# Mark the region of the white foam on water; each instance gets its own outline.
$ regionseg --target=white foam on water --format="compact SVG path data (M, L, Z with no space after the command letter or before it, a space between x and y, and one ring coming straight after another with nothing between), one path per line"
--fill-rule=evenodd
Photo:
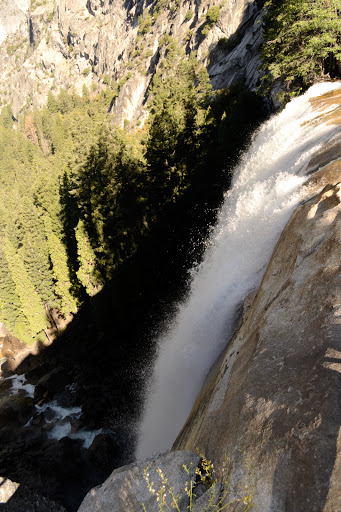
M79 439L83 440L83 448L84 448L88 449L97 435L103 432L103 429L100 429L91 431L83 429L69 435L70 438L75 439Z
M75 432L72 432L72 420L80 418L82 411L81 407L73 407L67 408L62 406L55 400L41 406L37 405L35 406L39 412L44 414L44 418L46 423L51 425L51 429L48 433L48 437L52 439L59 440L64 437L68 437L72 439L79 439L83 440L83 448L89 448L95 437L102 432L102 429L96 430L87 430L83 428Z
M72 432L72 426L71 422L76 419L79 419L82 413L82 409L80 406L68 407L61 406L55 399L42 405L34 405L38 412L44 414L44 420L50 429L48 433L48 438L59 440L64 437L68 437L72 439L79 439L83 440L83 447L87 449L91 444L98 433L102 433L102 429L96 430L87 430L83 428L76 432ZM9 390L9 394L14 394L22 391L29 397L34 398L34 392L35 386L27 383L25 376L15 374L2 380L11 380L12 387ZM76 384L74 383L66 387L72 391L76 389ZM33 417L25 425L26 428L31 425Z
M12 394L16 393L20 390L24 391L26 395L32 398L34 397L34 392L35 386L26 382L26 379L24 375L18 375L16 374L11 376L3 380L12 380L12 387L10 391L9 389L10 394Z
M48 432L48 437L52 439L59 440L70 435L71 431L71 423L67 421L67 422L62 423L58 423L53 426L52 430Z

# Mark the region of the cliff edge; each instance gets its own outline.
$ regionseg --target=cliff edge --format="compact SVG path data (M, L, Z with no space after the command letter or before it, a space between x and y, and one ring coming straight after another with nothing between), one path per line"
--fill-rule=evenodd
M341 510L340 463L341 384L340 283L341 184L340 180L341 160L336 160L317 172L306 185L307 199L294 213L277 244L260 286L249 308L245 307L241 323L232 341L209 375L188 420L174 444L174 448L187 450L204 449L207 457L213 459L217 466L221 466L226 454L232 458L236 487L249 485L250 474L243 467L244 452L251 458L252 476L257 488L255 499L256 510L264 512L299 511L307 510L328 512Z

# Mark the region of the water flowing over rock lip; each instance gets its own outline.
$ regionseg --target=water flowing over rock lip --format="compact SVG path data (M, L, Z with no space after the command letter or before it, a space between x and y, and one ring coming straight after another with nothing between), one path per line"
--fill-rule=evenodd
M299 189L307 179L306 175L312 156L340 132L338 125L326 123L326 117L340 98L341 82L317 83L304 95L291 102L284 111L263 125L257 133L249 150L243 157L235 173L232 189L228 193L202 263L195 270L188 301L179 307L179 314L172 322L168 331L159 341L159 357L156 362L154 380L141 429L141 436L137 454L138 459L170 447L190 411L205 376L233 332L231 327L236 320L236 311L250 290L258 286L279 236L294 209L307 196ZM320 103L313 109L312 104L321 95Z

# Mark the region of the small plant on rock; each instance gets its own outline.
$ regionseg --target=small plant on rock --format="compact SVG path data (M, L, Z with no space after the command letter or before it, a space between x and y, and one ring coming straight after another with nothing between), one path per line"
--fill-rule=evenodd
M189 467L183 464L183 469L188 474L188 479L185 484L184 492L176 494L173 486L171 486L166 476L160 468L156 470L159 477L159 482L157 486L150 479L149 467L144 469L144 477L150 493L156 497L159 511L174 510L178 512L185 512L184 506L181 502L187 494L188 500L188 504L185 510L192 511L200 510L196 506L197 492L201 487L200 495L206 492L209 492L208 498L205 502L204 507L200 512L220 512L224 511L243 512L249 512L253 507L253 497L255 490L253 478L251 486L246 486L242 497L238 498L231 497L231 477L232 467L230 458L226 457L220 472L222 476L221 482L218 482L214 468L213 463L202 455L199 466L194 468L192 463ZM247 459L248 474L250 475L252 460ZM144 504L143 507L144 512L148 512Z

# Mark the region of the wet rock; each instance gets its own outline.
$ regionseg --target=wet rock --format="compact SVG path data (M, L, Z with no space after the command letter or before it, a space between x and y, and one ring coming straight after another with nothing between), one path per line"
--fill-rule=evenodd
M12 386L12 381L9 379L5 379L1 381L0 382L0 398L8 396L10 390Z
M61 391L70 381L70 377L63 368L56 368L45 375L37 382L34 393L34 397L36 400L52 398L55 394Z
M0 507L2 512L66 512L66 510L60 505L43 496L33 493L26 487L10 480L5 477L0 477Z
M118 458L121 454L121 451L119 446L110 434L98 434L94 439L88 450L88 457L91 462L97 467L106 471L110 471L115 467L115 463Z
M25 445L25 450L32 450L36 449L40 450L41 448L47 440L46 434L43 429L38 427L32 423L32 424L24 429L23 430L21 435L24 441Z
M25 378L31 383L35 384L45 375L49 372L50 367L48 362L42 362L44 363L35 366L31 369L25 373Z
M12 425L18 426L23 425L31 418L35 410L32 398L24 396L18 394L16 395L8 396L0 402L0 427L9 427Z
M51 440L46 446L41 459L41 468L54 474L54 478L58 481L63 481L67 475L77 474L78 468L82 460L82 455L81 450L82 444L82 440L73 440L67 437L65 437L57 441Z

